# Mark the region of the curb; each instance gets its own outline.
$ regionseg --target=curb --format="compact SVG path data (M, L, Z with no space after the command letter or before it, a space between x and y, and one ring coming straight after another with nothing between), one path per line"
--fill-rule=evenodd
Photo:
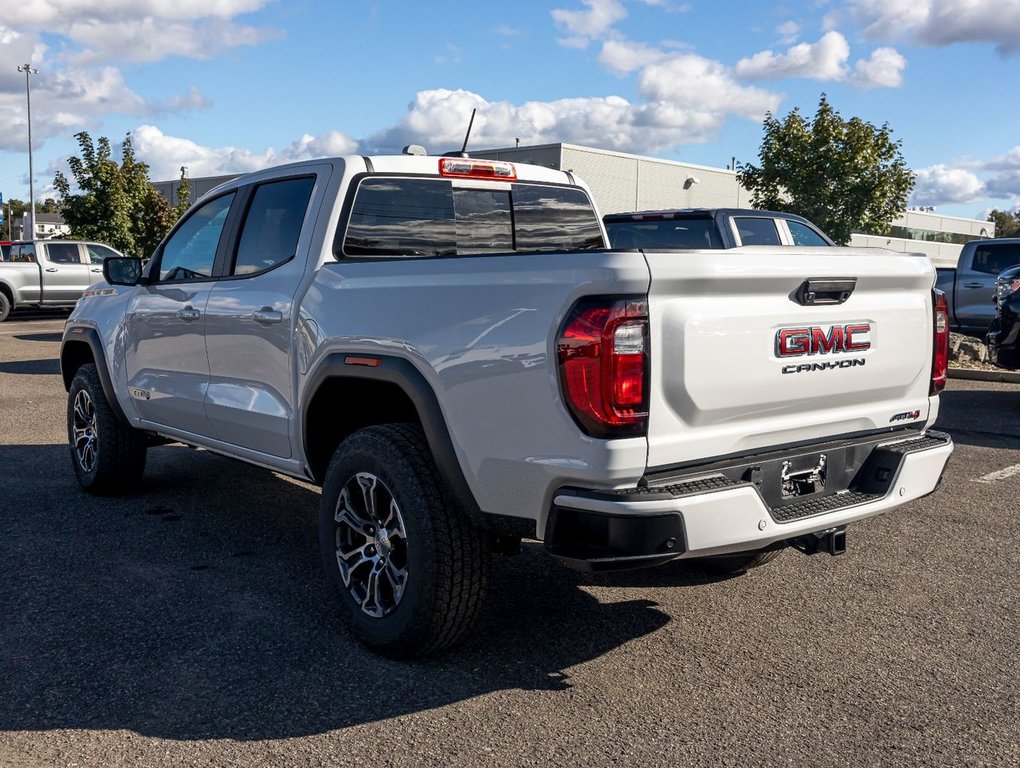
M949 366L948 373L949 378L1016 384L1020 384L1020 372L1006 371L991 371L975 369L968 369Z

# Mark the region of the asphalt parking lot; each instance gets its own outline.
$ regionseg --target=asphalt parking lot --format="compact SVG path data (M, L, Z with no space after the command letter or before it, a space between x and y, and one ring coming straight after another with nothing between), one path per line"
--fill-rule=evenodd
M561 569L535 545L495 563L492 590L479 629L465 646L435 661L407 665L383 660L357 646L342 627L319 569L315 528L316 488L178 444L151 451L143 490L125 498L93 499L79 492L65 448L65 397L56 361L63 315L37 315L0 324L0 574L0 766L410 766L569 765L1014 766L1020 764L1020 605L1017 575L1020 564L1020 385L950 380L939 423L958 444L941 493L849 529L847 555L835 558L787 553L767 567L733 579L711 578L679 563L638 573L592 576Z

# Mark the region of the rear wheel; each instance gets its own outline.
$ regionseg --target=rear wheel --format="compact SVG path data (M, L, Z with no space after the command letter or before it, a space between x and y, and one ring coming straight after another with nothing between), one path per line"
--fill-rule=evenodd
M105 396L96 366L90 363L80 367L75 374L69 391L67 407L67 428L71 460L80 485L86 491L97 494L115 493L137 484L144 470L147 446L145 434L122 423L114 414Z
M10 315L11 307L11 301L3 291L0 291L0 322L6 321Z
M320 549L327 576L337 589L343 617L359 640L383 654L396 658L413 658L437 653L459 642L471 628L487 588L489 553L484 535L471 522L443 486L421 429L405 423L368 427L349 436L337 450L327 472L320 509Z

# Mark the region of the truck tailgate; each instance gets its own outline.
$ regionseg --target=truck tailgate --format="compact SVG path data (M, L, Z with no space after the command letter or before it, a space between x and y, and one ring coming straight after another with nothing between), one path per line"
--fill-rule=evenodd
M933 318L931 291L936 273L927 258L876 249L818 248L778 249L747 247L727 251L645 252L650 271L649 312L651 351L648 468L652 470L794 444L924 422L928 418ZM850 297L840 304L812 303L797 293L805 281L856 280Z

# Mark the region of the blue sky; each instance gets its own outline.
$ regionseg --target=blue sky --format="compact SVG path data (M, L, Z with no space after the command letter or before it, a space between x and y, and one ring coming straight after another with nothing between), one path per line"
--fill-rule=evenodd
M1020 104L1013 91L1020 62L1020 0L812 0L766 3L695 0L521 0L515 3L289 0L16 0L0 10L0 192L28 199L25 81L16 64L30 62L41 71L32 78L34 154L37 198L52 193L53 175L77 149L73 136L81 129L119 141L129 132L153 180L176 177L184 164L192 176L234 173L321 155L398 151L404 143L422 143L435 154L459 146L472 107L479 108L471 143L475 148L564 141L715 166L756 161L764 113L814 112L822 91L842 114L890 125L917 180L912 205L932 205L949 215L972 216L1020 205Z

